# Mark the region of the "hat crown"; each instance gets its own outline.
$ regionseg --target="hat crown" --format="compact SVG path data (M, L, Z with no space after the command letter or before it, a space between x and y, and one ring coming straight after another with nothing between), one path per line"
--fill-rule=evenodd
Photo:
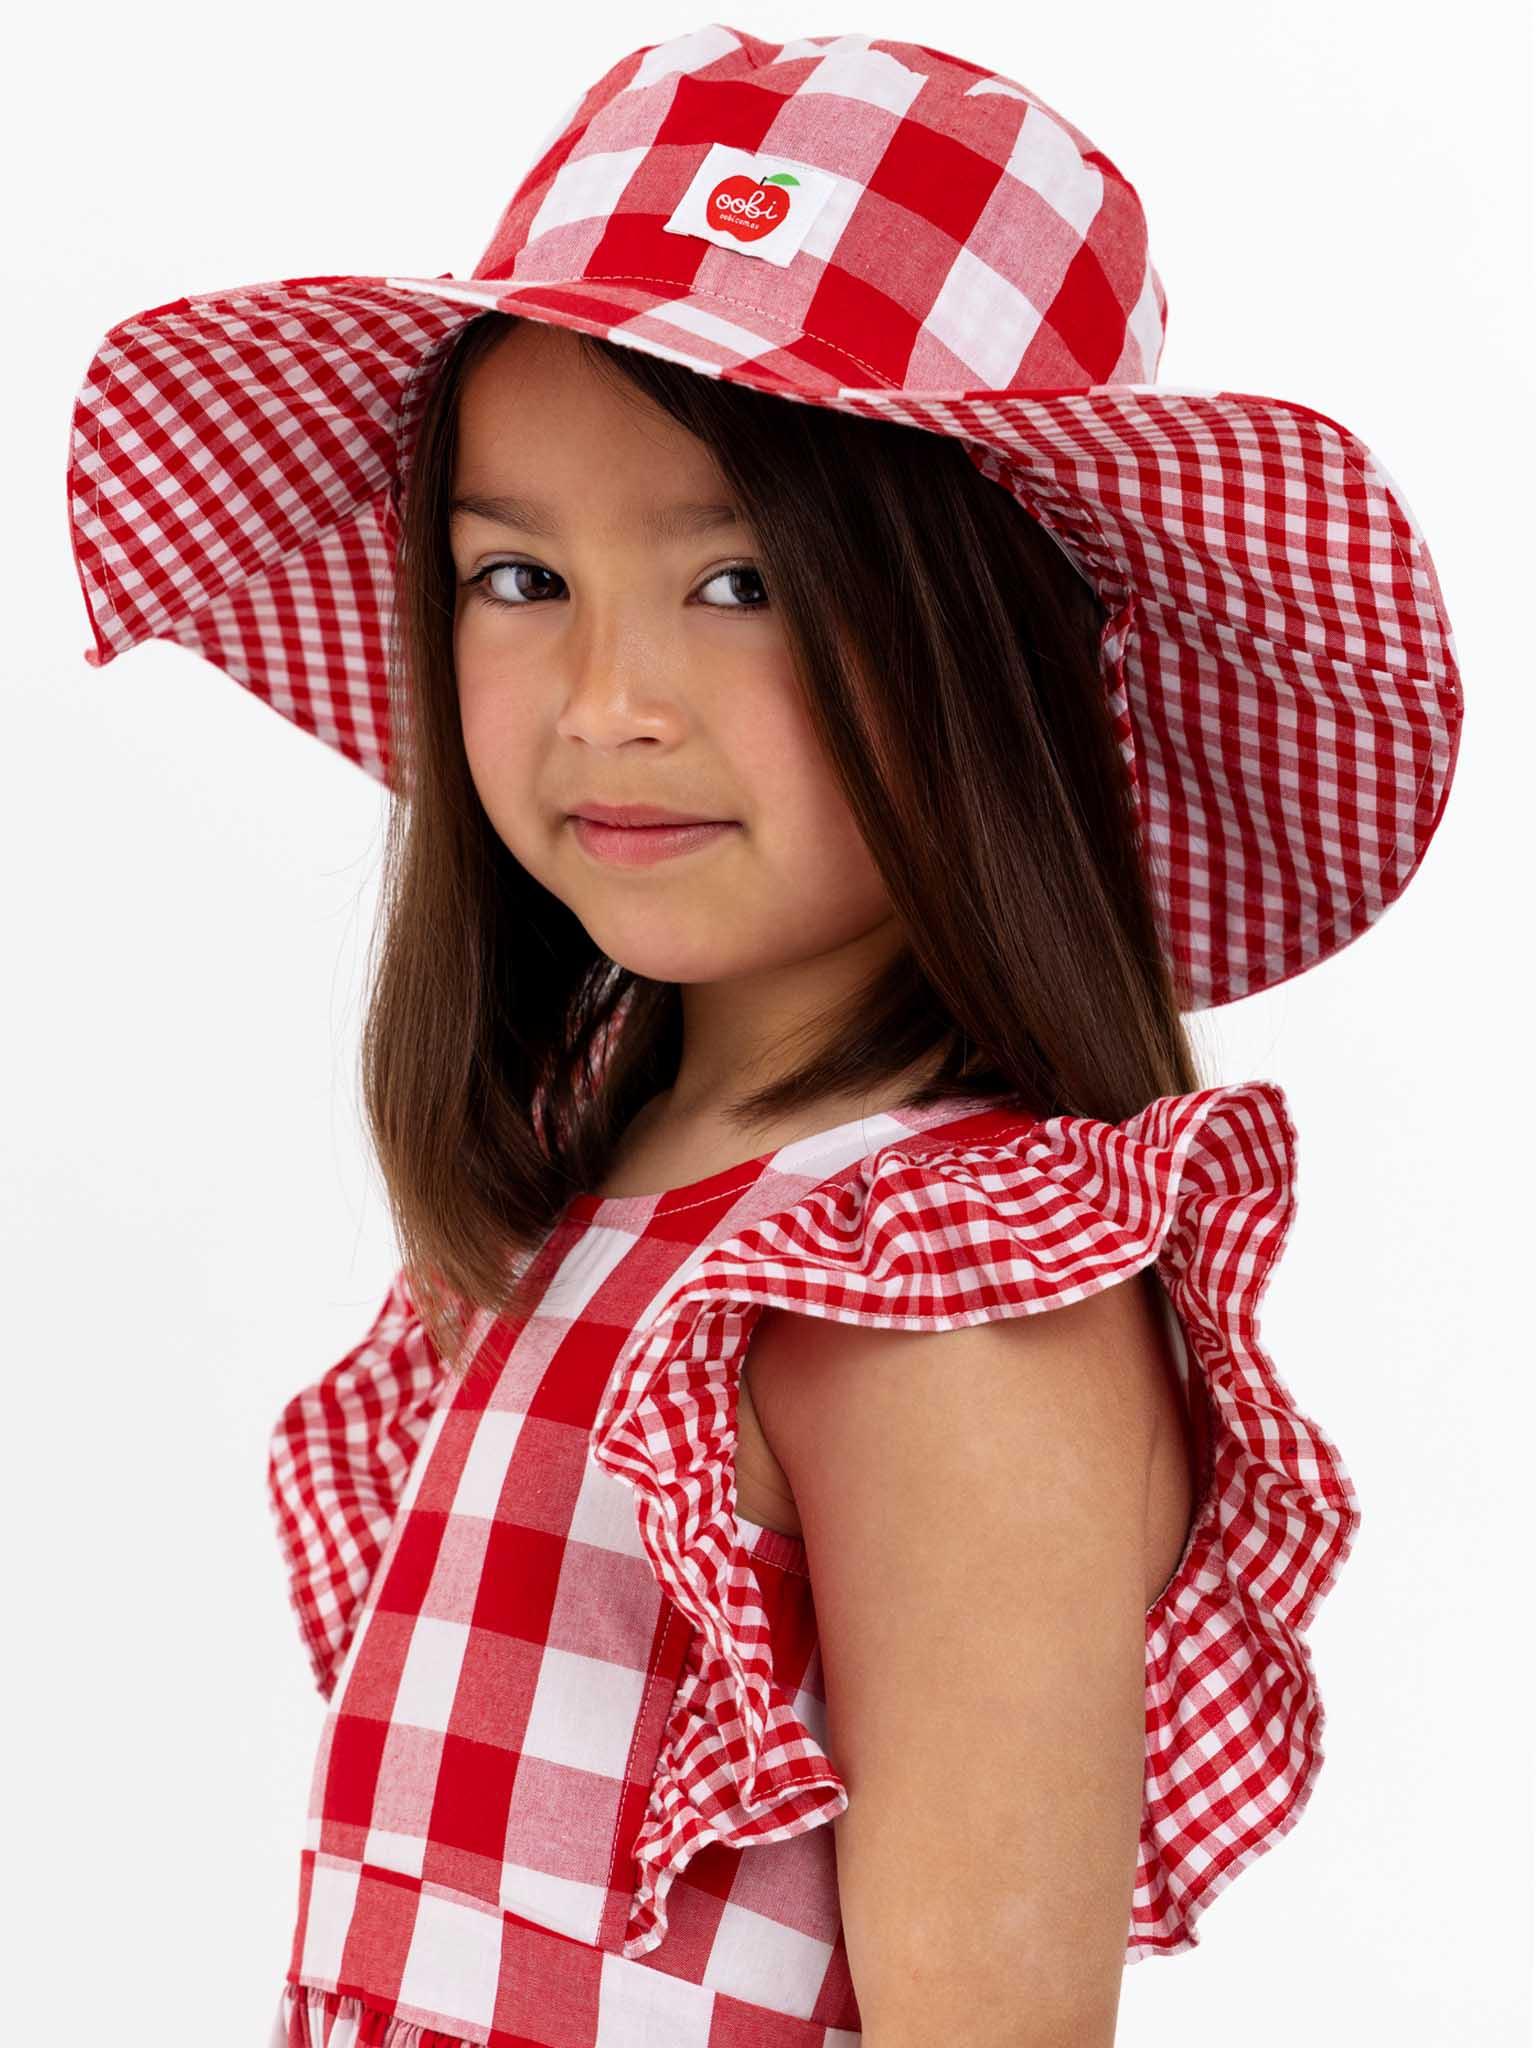
M628 292L638 312L655 308L657 287L674 288L696 322L717 309L723 339L739 314L749 327L825 353L823 366L847 387L931 391L1072 388L1153 381L1163 342L1167 300L1149 257L1144 213L1134 188L1084 134L1022 84L930 47L855 33L774 44L717 23L624 56L566 109L507 206L472 277L546 286L572 280L610 285L620 323Z

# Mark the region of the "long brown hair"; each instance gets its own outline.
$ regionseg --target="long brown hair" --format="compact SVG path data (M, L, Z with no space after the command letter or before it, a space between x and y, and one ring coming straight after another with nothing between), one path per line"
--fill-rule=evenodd
M899 1098L910 1107L955 1094L992 1096L1035 1117L1066 1112L1119 1122L1159 1096L1201 1085L1155 922L1098 661L1105 609L1055 541L947 435L770 396L600 338L577 336L589 361L705 443L752 530L810 715L890 898L907 944L851 1010L815 1020L794 1071L736 1099L731 1112L745 1132L798 1108L876 1088L926 1061L929 1077ZM521 867L491 827L470 776L459 720L452 643L456 590L448 533L460 387L467 369L517 321L493 312L469 320L427 369L399 508L396 631L389 683L395 747L376 954L362 1044L364 1104L413 1296L439 1353L452 1363L477 1308L519 1314L528 1260L572 1194L598 1186L629 1119L676 1076L682 1049L680 990L633 974L600 952L572 911Z

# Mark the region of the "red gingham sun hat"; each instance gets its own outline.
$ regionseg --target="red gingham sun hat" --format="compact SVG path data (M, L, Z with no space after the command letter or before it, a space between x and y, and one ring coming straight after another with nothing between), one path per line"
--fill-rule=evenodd
M1429 551L1402 494L1377 458L1343 426L1308 407L1260 395L1155 386L1167 310L1136 191L1085 135L1021 84L927 46L858 34L773 42L715 23L622 57L568 109L521 181L472 276L294 278L181 298L124 320L102 339L75 403L68 474L74 554L94 633L93 667L155 637L188 646L392 788L387 669L399 492L428 375L454 332L489 308L600 336L773 395L960 437L972 461L1050 532L1108 610L1100 656L1159 916L1183 1008L1210 1008L1281 982L1334 953L1369 927L1408 885L1441 818L1455 763L1463 707L1453 637Z

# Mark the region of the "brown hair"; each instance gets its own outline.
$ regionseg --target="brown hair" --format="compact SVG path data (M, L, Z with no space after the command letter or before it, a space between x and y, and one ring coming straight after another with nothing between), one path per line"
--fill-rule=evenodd
M900 1099L912 1106L953 1094L987 1095L1036 1117L1065 1112L1120 1122L1158 1096L1200 1086L1141 864L1130 792L1112 730L1097 652L1106 612L1055 540L949 436L771 396L596 337L578 335L587 359L705 442L752 530L814 724L907 938L905 949L848 1013L817 1019L796 1069L731 1105L744 1130L796 1108L878 1087L929 1055L942 1063ZM413 1296L439 1353L452 1362L476 1308L518 1315L528 1260L572 1194L596 1187L630 1118L675 1078L682 1050L680 991L633 974L600 952L574 914L512 857L490 824L471 779L460 728L452 647L456 576L447 537L460 385L468 367L517 322L494 312L467 321L427 370L401 511L391 703L395 761L380 904L381 938L363 1033L363 1100Z

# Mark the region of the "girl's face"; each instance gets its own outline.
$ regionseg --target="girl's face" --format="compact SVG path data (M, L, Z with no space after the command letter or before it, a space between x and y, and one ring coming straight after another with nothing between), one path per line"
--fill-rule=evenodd
M862 974L895 948L890 903L801 705L773 596L753 568L754 536L732 516L727 488L704 446L637 393L627 399L580 359L575 335L529 321L512 331L470 369L461 393L451 539L457 582L454 646L463 735L474 784L495 830L517 861L576 914L602 952L641 977L684 984L769 976L757 991L780 1016L836 996L838 975ZM653 804L731 825L693 849L643 865L619 865L584 848L570 818L585 802ZM644 522L698 504L727 507L722 517L652 532Z

